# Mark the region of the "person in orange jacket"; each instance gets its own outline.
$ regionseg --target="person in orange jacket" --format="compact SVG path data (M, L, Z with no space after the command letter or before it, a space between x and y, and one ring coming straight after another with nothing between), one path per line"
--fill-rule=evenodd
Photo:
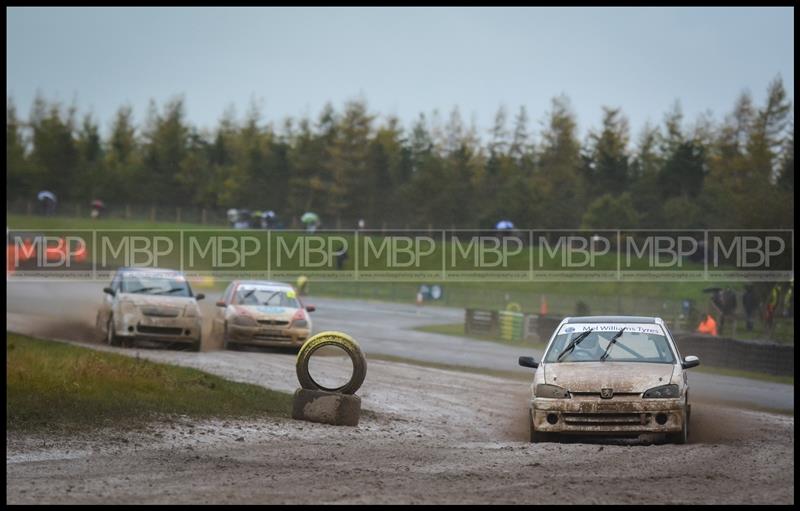
M697 330L698 333L706 334L714 336L718 336L717 326L716 322L710 314L706 314L705 319L698 325Z

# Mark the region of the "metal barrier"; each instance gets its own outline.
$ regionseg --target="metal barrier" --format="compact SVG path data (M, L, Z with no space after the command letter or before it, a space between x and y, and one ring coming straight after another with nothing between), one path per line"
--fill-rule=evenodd
M499 332L498 325L498 311L474 309L466 309L465 316L465 334L495 335Z
M702 365L758 372L780 376L794 375L794 346L766 342L746 341L723 337L719 337L697 334L675 334L675 340L682 356L695 355L699 357Z
M546 316L533 314L525 315L524 336L525 339L536 343L546 343L563 318L559 316Z

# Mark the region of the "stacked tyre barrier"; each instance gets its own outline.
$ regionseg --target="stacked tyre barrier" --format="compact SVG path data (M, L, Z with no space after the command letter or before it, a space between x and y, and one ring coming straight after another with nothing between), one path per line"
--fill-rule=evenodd
M524 319L525 315L519 312L505 311L500 311L499 313L500 335L502 339L513 342L522 340L524 332Z
M297 375L301 388L295 390L292 415L293 419L337 425L357 426L360 418L361 400L355 393L364 382L367 367L366 358L356 340L344 333L332 331L326 331L313 336L303 345L297 355L296 368ZM341 386L334 388L326 387L314 380L309 370L309 362L316 351L327 346L336 347L346 352L353 365L353 372L348 382Z
M515 311L497 311L474 309L466 309L465 316L465 331L466 335L475 334L490 336L500 336L506 340L513 341L522 340L536 342L547 342L555 329L563 318L559 316L555 316L532 314L525 314Z

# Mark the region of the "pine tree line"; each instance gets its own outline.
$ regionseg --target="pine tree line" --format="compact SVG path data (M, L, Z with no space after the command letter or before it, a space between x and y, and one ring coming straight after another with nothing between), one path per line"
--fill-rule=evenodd
M64 201L85 201L100 198L110 204L152 204L223 209L232 208L271 209L288 219L312 209L326 221L366 218L370 226L491 228L499 219L508 219L525 228L793 228L793 110L780 77L770 84L764 105L755 105L749 93L742 93L729 113L720 122L705 114L688 126L677 102L660 125L647 125L633 139L623 109L604 107L601 125L579 141L576 118L565 96L553 98L535 140L531 132L529 114L523 106L512 116L502 107L484 141L473 124L465 123L457 107L442 122L440 114L422 115L406 130L395 117L382 120L361 100L348 101L339 112L329 103L316 118L287 119L278 126L264 122L258 108L252 108L241 121L228 109L212 132L187 123L184 101L179 97L158 108L153 101L141 127L128 106L116 111L108 137L104 139L94 118L37 96L27 120L21 120L12 99L7 100L7 200L35 197L40 189L52 190Z

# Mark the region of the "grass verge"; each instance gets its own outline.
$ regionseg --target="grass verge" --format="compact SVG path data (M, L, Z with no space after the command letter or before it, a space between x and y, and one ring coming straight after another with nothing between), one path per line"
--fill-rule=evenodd
M292 395L253 385L233 382L195 369L173 366L15 334L7 333L7 430L59 429L68 431L78 428L112 426L137 426L161 416L179 414L195 418L239 418L263 416L289 417L291 413Z

